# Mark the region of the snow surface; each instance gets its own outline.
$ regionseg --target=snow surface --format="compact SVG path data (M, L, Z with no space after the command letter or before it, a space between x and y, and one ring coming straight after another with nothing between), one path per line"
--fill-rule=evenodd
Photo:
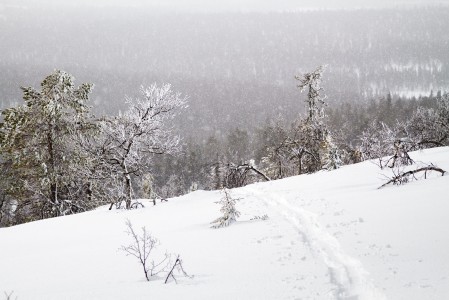
M231 191L233 196L243 198L237 204L237 208L242 214L237 222L226 228L210 229L210 222L220 216L219 207L215 202L221 198L220 192L197 191L154 206L147 200L146 208L129 211L120 210L108 211L106 207L82 214L40 221L0 230L0 292L13 292L20 299L449 299L449 176L433 176L401 186L388 186L378 190L391 170L382 171L370 161L332 171L294 177L282 180L255 184ZM125 220L130 219L138 233L141 226L145 226L161 243L154 255L162 255L166 251L181 255L185 270L195 278L179 278L178 285L173 282L165 285L162 277L147 282L137 260L118 250L121 245L128 245L131 239L126 234ZM416 161L433 163L449 171L449 147L410 153ZM256 216L269 215L269 220L249 220Z

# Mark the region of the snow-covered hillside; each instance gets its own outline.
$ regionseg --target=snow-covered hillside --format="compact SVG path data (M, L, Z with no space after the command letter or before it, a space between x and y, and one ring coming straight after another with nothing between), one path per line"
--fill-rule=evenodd
M221 229L210 229L210 222L220 216L219 207L215 202L221 198L220 192L198 191L154 206L148 201L145 208L131 211L118 210L108 211L106 207L87 213L35 222L0 230L0 293L15 291L12 298L25 299L295 299L449 299L449 291L449 176L433 176L401 186L389 186L379 189L389 171L381 171L373 163L365 162L334 171L294 177L282 180L256 184L230 191L233 196L242 198L237 204L237 208L242 214L237 223ZM171 282L165 285L163 276L147 282L137 260L118 250L121 245L128 245L131 241L126 231L125 220L130 219L136 230L144 225L161 243L154 254L161 255L166 251L181 255L185 269L194 279L179 277L178 284ZM449 148L437 148L410 154L416 161L431 162L449 171ZM268 220L250 220L255 216L266 215Z

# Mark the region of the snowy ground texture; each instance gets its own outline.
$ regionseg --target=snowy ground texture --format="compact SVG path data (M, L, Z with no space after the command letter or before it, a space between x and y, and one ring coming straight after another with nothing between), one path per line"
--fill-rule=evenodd
M449 176L435 176L401 186L393 186L377 189L386 179L373 163L365 162L336 170L252 185L230 191L234 196L243 198L236 204L242 215L237 222L226 228L210 229L210 222L220 216L218 204L213 203L220 199L220 192L198 191L154 206L145 201L146 208L129 211L99 209L88 213L36 222L0 230L0 300L4 292L13 291L17 299L449 299ZM161 243L155 254L161 255L166 251L181 255L185 269L194 279L183 278L165 285L162 276L147 282L137 260L118 250L119 246L129 244L130 238L126 234L126 218L132 222L137 231L144 225ZM449 171L449 148L437 148L410 154L416 161L433 163ZM250 220L255 216L266 215L268 220Z

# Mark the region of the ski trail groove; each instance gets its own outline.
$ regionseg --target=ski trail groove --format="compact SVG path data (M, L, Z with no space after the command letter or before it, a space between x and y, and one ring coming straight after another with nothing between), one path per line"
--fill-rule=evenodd
M303 239L303 241L310 249L314 255L321 258L327 267L331 283L337 287L333 294L336 300L377 300L386 299L385 295L376 288L369 278L369 274L364 269L361 263L357 260L345 253L338 241L335 237L319 224L317 216L313 213L302 208L291 205L288 201L279 195L265 191L257 190L253 188L251 192L261 198L266 203L271 206L289 222L294 226Z

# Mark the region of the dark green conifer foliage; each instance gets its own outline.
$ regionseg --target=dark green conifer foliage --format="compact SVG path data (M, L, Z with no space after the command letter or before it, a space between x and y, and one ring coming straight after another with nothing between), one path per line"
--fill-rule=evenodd
M0 125L0 149L4 165L9 165L7 177L11 179L6 192L11 197L17 201L16 215L23 213L30 220L63 215L85 210L89 208L89 204L84 201L92 193L89 189L88 175L84 171L90 160L83 152L77 141L81 135L95 132L95 127L90 121L89 107L85 104L93 88L93 84L83 84L78 87L74 86L74 78L66 72L57 70L42 81L40 92L31 87L22 87L24 104L2 111L3 121Z

